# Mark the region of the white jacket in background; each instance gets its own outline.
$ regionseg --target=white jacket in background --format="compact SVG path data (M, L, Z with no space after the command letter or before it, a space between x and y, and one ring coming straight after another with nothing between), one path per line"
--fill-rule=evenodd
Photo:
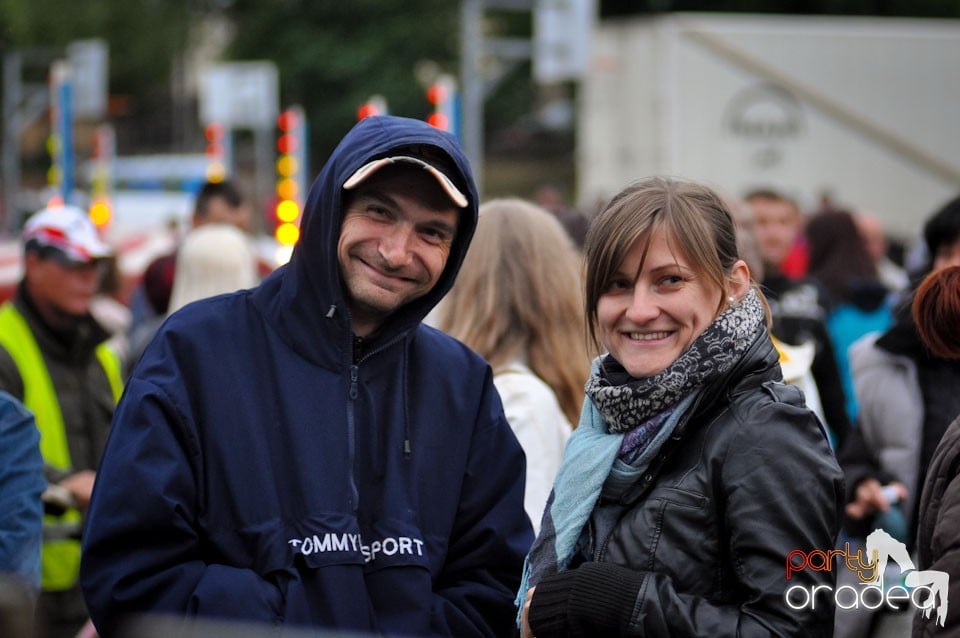
M524 507L533 525L535 533L539 533L541 518L563 455L566 443L572 431L572 427L562 411L552 389L523 364L514 362L495 373L494 384L500 395L507 420L526 454L527 466Z

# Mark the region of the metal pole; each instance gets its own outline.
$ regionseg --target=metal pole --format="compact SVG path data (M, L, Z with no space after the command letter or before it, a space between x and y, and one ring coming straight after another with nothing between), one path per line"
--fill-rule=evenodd
M274 188L275 176L273 144L273 130L262 126L257 126L254 130L255 160L255 176L253 182L255 191L253 197L256 212L253 227L254 232L258 233L263 232L265 224L263 208L265 202L269 201Z
M3 83L3 147L2 151L3 175L3 206L0 212L0 231L15 232L18 220L16 212L17 196L20 184L19 139L19 126L17 120L17 110L22 98L21 74L22 70L22 57L19 52L13 51L6 54L4 58Z
M471 165L478 192L483 196L483 162L484 152L482 135L484 111L483 105L484 95L483 79L481 73L483 4L482 0L463 0L461 8L461 69L462 97L462 141L464 150Z

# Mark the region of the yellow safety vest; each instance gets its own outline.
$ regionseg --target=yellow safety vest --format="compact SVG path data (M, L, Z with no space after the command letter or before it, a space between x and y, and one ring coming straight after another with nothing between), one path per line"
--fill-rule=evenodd
M60 470L68 470L72 467L64 423L58 399L38 344L25 319L12 303L6 302L0 308L0 344L12 357L23 381L25 406L34 413L41 436L40 447L45 464ZM79 574L80 544L79 540L57 540L44 542L41 557L42 589L49 591L67 590L76 583ZM99 344L95 353L108 378L115 402L119 400L122 390L121 366L118 358L106 344ZM45 527L81 522L81 513L72 508L60 516L45 516Z

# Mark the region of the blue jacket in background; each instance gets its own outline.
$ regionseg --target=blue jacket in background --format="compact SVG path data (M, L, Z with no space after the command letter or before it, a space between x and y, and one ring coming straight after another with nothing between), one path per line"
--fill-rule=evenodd
M37 592L40 586L40 558L42 538L43 510L41 495L47 485L43 474L43 461L39 446L40 437L33 415L18 401L6 392L0 391L0 574L13 576Z
M256 288L191 304L169 318L134 369L116 414L87 519L81 577L90 613L102 635L111 636L124 616L149 612L394 635L494 636L513 631L513 597L533 534L523 508L525 458L506 421L486 363L460 343L420 322L451 286L476 224L477 195L466 159L451 136L416 120L386 116L364 119L342 140L314 184L306 204L300 241L290 261ZM343 182L366 161L418 143L437 147L451 157L461 173L454 177L471 201L461 218L446 269L432 292L399 309L355 357L349 313L341 286L337 254Z

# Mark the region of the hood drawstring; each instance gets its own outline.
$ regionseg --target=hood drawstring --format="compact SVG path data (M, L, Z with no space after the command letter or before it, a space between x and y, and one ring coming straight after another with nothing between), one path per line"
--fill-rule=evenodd
M409 340L405 340L402 355L402 393L404 425L404 430L403 453L404 459L409 460L412 454L412 448L410 440L410 426L409 405L408 382L408 348L411 346Z

